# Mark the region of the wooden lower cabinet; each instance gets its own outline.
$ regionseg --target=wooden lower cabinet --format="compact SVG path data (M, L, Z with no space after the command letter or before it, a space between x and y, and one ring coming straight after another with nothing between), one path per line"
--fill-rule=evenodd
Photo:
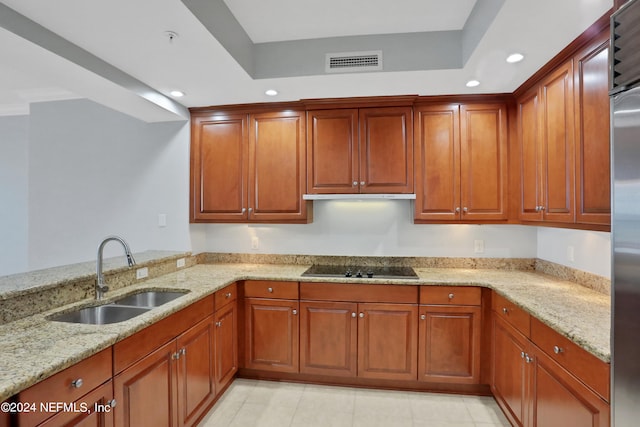
M480 384L480 357L482 314L480 306L420 306L418 379L422 381L447 383Z
M213 318L210 316L188 330L177 338L165 344L120 373L114 378L114 393L118 403L115 413L117 426L136 426L151 425L160 427L193 426L215 397L213 366Z
M297 300L286 300L255 298L245 298L244 306L245 310L245 349L244 368L251 369L282 372L298 372L299 368L298 334L299 329L298 314L299 304Z
M219 392L225 388L233 379L238 369L238 313L236 300L216 311L214 320L215 348L214 356L215 386L216 391Z
M417 373L417 305L403 304L384 304L345 302L304 301L300 303L300 373L334 376L395 380L415 380Z
M112 408L113 402L113 390L112 381L108 382L97 388L83 397L78 404L82 403L86 405L87 412L78 413L74 412L61 412L39 425L39 427L114 427L114 412L115 408ZM83 409L82 405L77 407Z
M512 425L521 427L525 425L526 417L527 384L529 380L529 374L524 357L527 352L528 339L500 318L493 315L493 347L492 370L493 374L491 388L494 396Z
M393 380L415 380L417 376L417 305L401 304L383 304L366 303L358 305L358 376L364 378L386 379Z
M605 427L610 425L610 418L609 405L581 382L549 357L542 351L533 346L529 356L531 368L532 386L530 401L531 409L528 425L535 427L560 426L565 427Z
M496 400L513 426L528 427L606 427L610 426L609 404L573 374L569 372L522 334L494 313L493 320L493 375L491 387Z
M357 330L358 324L357 315L358 303L342 302L300 301L300 373L350 377L355 377L357 373Z

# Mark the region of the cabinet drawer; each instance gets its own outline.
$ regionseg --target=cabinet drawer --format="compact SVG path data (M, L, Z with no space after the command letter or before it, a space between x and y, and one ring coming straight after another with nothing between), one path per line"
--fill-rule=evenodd
M55 414L39 411L39 402L59 402L72 403L81 397L110 379L112 375L112 349L108 348L60 372L21 392L18 397L19 401L27 403L36 403L38 411L32 412L22 412L18 414L19 425L36 425Z
M534 343L554 360L577 377L596 392L607 401L609 401L610 365L599 359L549 327L534 317L531 322L531 338Z
M425 305L481 305L481 288L477 287L436 286L420 286L420 304Z
M274 281L244 281L244 293L245 297L269 298L274 299L298 299L298 282Z
M237 283L232 284L227 286L226 287L215 292L215 309L216 311L220 309L224 306L229 303L237 300Z
M356 284L324 283L317 282L300 283L300 298L304 300L336 301L357 302L388 303L401 303L416 304L418 300L418 286L392 285Z
M531 315L510 301L494 292L492 299L492 308L498 317L502 318L508 322L528 338L530 335L530 329Z

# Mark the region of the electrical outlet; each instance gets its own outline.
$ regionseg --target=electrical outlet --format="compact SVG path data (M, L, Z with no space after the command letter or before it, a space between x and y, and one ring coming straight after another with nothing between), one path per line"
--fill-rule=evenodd
M186 263L186 262L185 258L179 258L181 259L177 259L176 263L176 267L179 268L185 267Z
M165 214L158 214L158 226L161 227L166 227L167 225L167 215Z
M575 250L574 246L568 246L567 249L567 257L568 261L573 262L575 261Z
M255 250L259 249L259 238L256 236L252 236L251 241L251 249Z
M484 253L484 240L474 240L474 252L477 253Z
M142 279L148 277L149 272L147 267L143 267L136 270L136 279Z

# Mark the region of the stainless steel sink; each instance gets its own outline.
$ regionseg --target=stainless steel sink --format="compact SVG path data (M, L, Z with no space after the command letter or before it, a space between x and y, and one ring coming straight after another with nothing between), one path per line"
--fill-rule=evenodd
M92 324L96 325L109 324L125 321L149 311L152 308L144 307L123 306L121 305L108 304L104 305L84 308L70 312L56 315L49 317L49 320L72 323Z
M115 304L125 306L145 307L150 308L157 307L176 299L188 293L188 291L145 291L122 298L114 301Z

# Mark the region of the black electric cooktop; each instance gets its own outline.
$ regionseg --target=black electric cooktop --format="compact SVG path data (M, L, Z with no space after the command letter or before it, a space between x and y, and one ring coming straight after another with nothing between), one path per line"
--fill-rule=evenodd
M302 274L302 276L313 277L331 277L336 278L340 277L347 278L370 278L393 279L418 279L418 277L411 267L389 267L357 266L327 265L313 265Z

